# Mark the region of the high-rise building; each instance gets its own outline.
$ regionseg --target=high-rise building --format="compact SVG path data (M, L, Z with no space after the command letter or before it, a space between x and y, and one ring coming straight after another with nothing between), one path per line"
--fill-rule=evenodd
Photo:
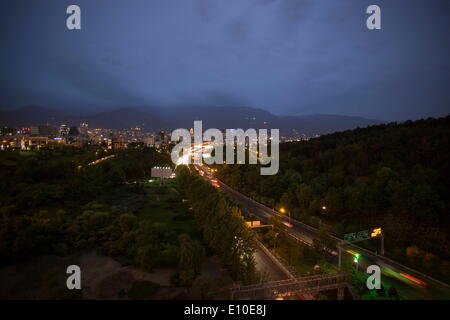
M38 135L44 136L47 137L55 137L59 135L59 131L57 127L48 125L44 125L46 126L39 126L38 129ZM30 134L31 132L31 127L30 129Z
M30 135L33 136L38 136L39 134L39 127L35 126L31 126L30 129Z
M16 132L17 132L17 134L23 135L30 134L30 128L26 127L21 127L19 128L18 128Z
M84 137L88 135L88 123L81 123L79 127L80 133L80 135Z
M64 124L62 124L59 128L59 135L62 136L67 136L69 134L69 130L70 130L68 126Z
M73 127L70 127L68 134L70 136L74 137L78 136L80 132L79 131L77 127L75 126L71 126Z
M145 138L144 142L146 145L147 146L154 146L155 144L155 138L154 136L150 136L146 138Z
M14 128L6 127L1 127L0 130L0 136L8 136L13 135L15 131Z

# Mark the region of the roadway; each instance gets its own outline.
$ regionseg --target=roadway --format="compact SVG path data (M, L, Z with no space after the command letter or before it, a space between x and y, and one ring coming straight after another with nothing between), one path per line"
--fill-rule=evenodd
M257 270L263 274L267 278L263 280L272 281L285 280L289 278L275 263L261 248L257 247L254 253L254 257Z
M380 266L382 273L382 283L395 286L401 298L406 299L450 299L450 288L446 285L416 272L413 270L391 260L366 250L356 245L346 245L344 249L351 249L360 253L360 257L357 267L364 271L368 265L376 264ZM277 212L247 197L218 180L216 185L234 201L239 204L247 211L259 219L264 223L268 223L269 219ZM318 230L293 219L288 219L288 217L280 216L281 222L290 222L293 227L282 225L283 231L296 240L311 246L317 231ZM342 263L346 261L353 262L353 256L343 250ZM332 254L328 254L328 259L337 265L337 258L336 253ZM413 280L401 276L400 273L413 276ZM418 283L414 279L421 279L426 285Z

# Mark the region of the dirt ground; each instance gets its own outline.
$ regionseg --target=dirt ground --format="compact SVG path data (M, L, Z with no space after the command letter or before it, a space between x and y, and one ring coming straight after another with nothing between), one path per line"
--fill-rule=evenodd
M130 266L123 266L111 258L100 255L95 252L90 252L66 257L42 256L9 266L0 269L0 299L127 299L126 293L131 287L134 282L139 280L150 281L161 285L160 290L168 292L164 296L158 295L164 299L171 299L182 293L184 289L172 287L170 283L170 277L176 271L172 269L156 269L154 273L149 273ZM76 290L68 290L66 286L67 277L66 270L69 265L79 265L81 270L81 278L82 288L81 292ZM166 287L171 290L163 289Z
M189 295L185 288L178 288L171 285L170 278L176 270L172 268L165 268L155 269L152 274L131 266L123 266L112 258L101 255L95 252L84 253L65 257L43 256L31 259L27 261L0 268L0 299L128 299L126 294L136 281L149 281L160 285L158 291L149 298L154 299L188 299ZM229 284L230 280L227 274L213 258L207 258L202 267L202 272L215 280L218 286ZM80 265L82 290L68 290L66 286L67 277L66 270L69 265Z

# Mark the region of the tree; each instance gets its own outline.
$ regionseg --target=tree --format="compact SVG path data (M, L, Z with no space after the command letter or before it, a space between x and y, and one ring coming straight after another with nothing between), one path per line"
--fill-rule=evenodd
M272 215L269 220L269 224L273 226L273 230L280 230L282 226L282 224L280 216L276 215Z
M195 274L200 273L201 265L204 255L204 250L198 241L192 241L188 234L183 234L179 236L180 248L180 266L185 270L193 270Z
M381 289L376 290L378 296L382 298L386 296L386 292L384 287L381 283L380 288Z
M137 219L135 215L128 213L124 213L126 214L121 214L119 217L119 224L122 231L122 232L126 232L129 231L134 228L134 227L136 223Z
M330 236L327 231L324 227L320 227L317 233L315 238L313 240L313 244L316 249L316 250L320 251L333 249L335 246L335 242Z
M391 286L388 291L388 296L389 298L398 300L399 298L398 292L397 291L395 287L393 286Z
M273 229L271 229L264 236L269 245L269 247L273 248L277 248L279 244L278 237L279 237L279 233Z
M210 277L206 275L197 276L192 285L192 295L194 299L208 299L210 296L211 291L213 290L214 284Z
M304 210L309 209L311 201L314 199L314 192L313 188L306 184L301 184L296 191L296 193L297 203L299 204L299 208Z
M140 267L152 271L155 265L155 257L153 248L149 245L139 247L137 251L136 261L139 266Z
M333 218L337 218L343 212L344 208L344 198L343 191L339 188L330 188L326 193L324 199L324 205L325 203L327 209L321 211L325 213L325 215L326 215Z
M420 249L417 246L413 245L406 249L406 256L407 256L409 261L414 265L416 265L418 261L419 257L421 253Z

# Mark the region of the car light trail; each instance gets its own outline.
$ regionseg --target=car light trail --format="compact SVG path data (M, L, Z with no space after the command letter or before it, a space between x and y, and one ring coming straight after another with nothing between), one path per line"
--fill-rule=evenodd
M290 228L294 226L291 224L292 223L287 222L283 222L284 225Z
M413 282L418 284L421 285L425 286L428 285L427 283L410 275L402 273L400 273L401 276L408 279Z

